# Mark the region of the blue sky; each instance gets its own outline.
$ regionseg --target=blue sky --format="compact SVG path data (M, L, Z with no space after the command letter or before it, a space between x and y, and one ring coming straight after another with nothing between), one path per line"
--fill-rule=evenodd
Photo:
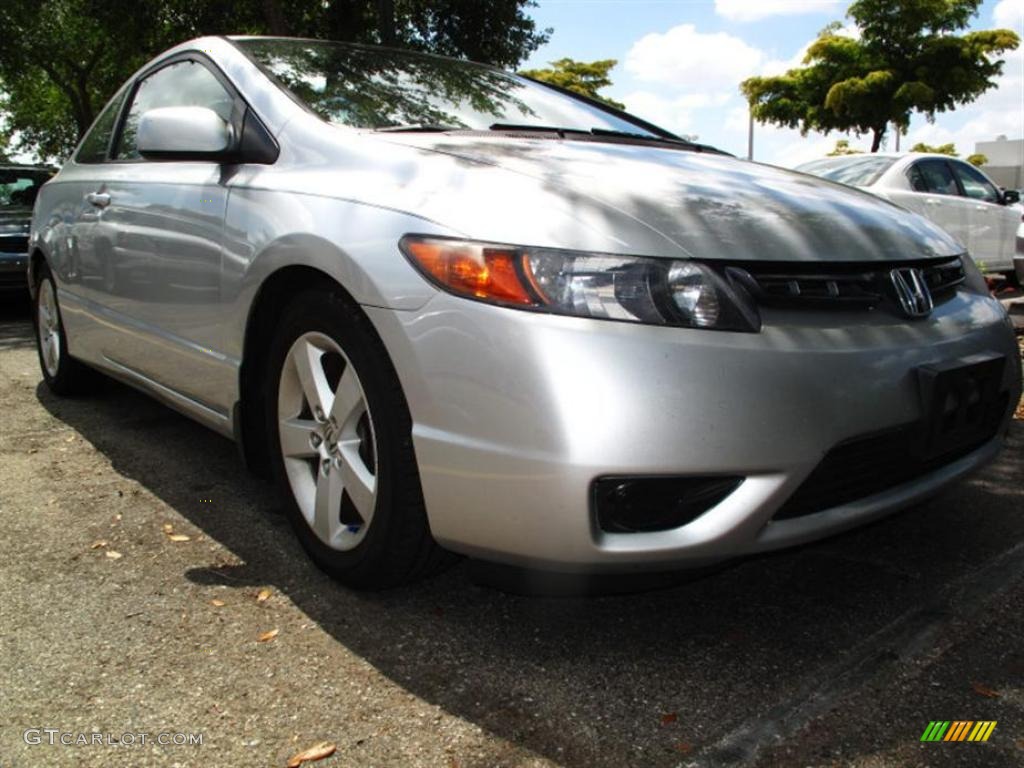
M630 111L678 133L696 135L702 140L745 157L747 149L747 116L745 104L738 91L738 82L751 75L776 73L798 65L805 47L828 22L845 19L848 0L540 0L530 13L540 26L555 29L548 44L535 52L522 68L542 67L561 57L588 60L614 58L619 62L611 75L615 85L605 93L625 103ZM998 87L974 103L938 117L934 124L915 116L908 136L900 140L904 150L918 141L933 143L955 142L962 155L974 152L974 143L1005 134L1012 138L1024 138L1024 47L1009 55ZM755 158L789 167L825 154L841 135L801 137L797 132L760 125L755 130ZM986 0L971 27L980 29L999 26L1014 29L1024 38L1024 0ZM870 148L868 137L850 137L852 146Z

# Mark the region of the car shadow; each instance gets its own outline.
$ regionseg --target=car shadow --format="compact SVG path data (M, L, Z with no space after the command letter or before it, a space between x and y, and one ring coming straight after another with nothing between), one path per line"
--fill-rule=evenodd
M465 563L422 583L381 593L357 593L333 583L304 558L267 483L245 472L233 444L129 388L111 381L88 399L58 400L40 384L36 396L43 407L79 432L109 459L116 472L135 480L233 554L232 564L213 561L182 574L197 584L273 585L335 640L413 694L508 741L569 766L677 765L691 749L694 753L811 684L827 684L830 669L871 635L1024 538L1024 524L1014 512L1022 506L1023 487L994 489L988 477L959 484L934 503L814 546L749 560L705 578L651 593L579 599L544 599L511 595L474 584ZM991 472L1020 475L1006 457ZM985 526L968 523L985 513ZM1017 457L1022 436L1015 431Z

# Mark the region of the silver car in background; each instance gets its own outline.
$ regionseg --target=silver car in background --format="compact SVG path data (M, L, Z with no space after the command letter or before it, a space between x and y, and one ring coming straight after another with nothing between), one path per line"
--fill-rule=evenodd
M987 273L999 273L1013 278L1015 258L1024 258L1017 232L1022 222L1019 191L1002 190L978 168L962 160L945 155L924 153L878 153L869 155L852 155L821 159L799 166L796 170L838 182L860 187L930 219L963 244L977 264Z
M35 207L30 263L43 376L55 393L72 393L95 368L143 390L239 443L251 469L281 484L299 540L319 566L351 585L377 588L419 577L444 563L447 552L565 572L621 571L695 565L804 542L869 521L927 496L996 456L1020 393L1020 365L1008 318L961 246L933 223L870 195L802 174L741 161L589 100L485 66L407 52L305 40L205 37L179 46L150 62L116 94L59 175L44 187Z

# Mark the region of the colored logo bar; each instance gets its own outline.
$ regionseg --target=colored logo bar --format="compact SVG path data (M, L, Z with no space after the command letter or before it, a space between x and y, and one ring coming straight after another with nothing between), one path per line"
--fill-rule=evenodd
M923 742L952 741L973 741L980 742L987 741L997 725L997 721L930 721L920 739Z

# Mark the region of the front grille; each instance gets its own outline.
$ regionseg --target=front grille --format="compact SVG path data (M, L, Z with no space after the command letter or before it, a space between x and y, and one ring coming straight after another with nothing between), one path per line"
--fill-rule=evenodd
M27 235L0 235L0 252L11 254L24 254L28 252L29 246L29 239Z
M919 434L918 425L911 424L856 438L836 445L775 514L773 520L783 520L806 516L872 496L918 479L945 466L979 448L995 436L1001 419L992 419L981 437L970 443L937 457L927 459L915 457ZM1002 416L1008 403L1008 397L1004 394L992 412Z
M789 263L747 263L730 266L726 272L733 280L743 285L760 304L772 306L870 309L893 297L890 275L891 269L913 267L920 268L936 305L952 297L956 287L965 280L965 271L960 258L950 259L885 263L816 263L804 265Z

